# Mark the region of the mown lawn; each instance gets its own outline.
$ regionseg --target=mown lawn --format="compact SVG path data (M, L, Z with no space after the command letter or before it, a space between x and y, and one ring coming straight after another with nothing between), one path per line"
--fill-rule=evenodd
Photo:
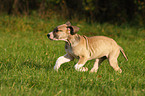
M89 36L98 35L102 35L110 37L114 39L124 50L129 60L130 61L125 60L121 53L118 59L119 65L123 72L120 74L114 71L112 67L109 64L107 60L103 62L99 69L97 73L88 74L90 72L77 72L74 68L74 66L77 62L77 60L72 61L61 66L58 72L53 71L53 67L57 58L65 54L64 46L64 42L60 41L51 41L45 36L57 26L66 22L67 21L55 19L41 19L37 17L20 17L10 16L4 15L6 16L0 16L0 96L16 96L20 95L29 96L55 96L59 95L74 96L135 96L145 96L145 27L133 26L133 27L126 24L118 26L106 23L102 24L97 23L91 24L86 23L81 21L77 22L72 22L73 24L79 26L80 30L78 34ZM89 71L93 66L94 60L92 60L87 62L85 66L89 68Z

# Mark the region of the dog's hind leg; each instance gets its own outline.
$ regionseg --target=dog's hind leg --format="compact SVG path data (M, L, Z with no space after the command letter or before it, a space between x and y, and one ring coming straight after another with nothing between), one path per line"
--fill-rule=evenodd
M119 51L115 51L110 54L109 57L109 62L111 66L112 66L115 71L119 71L119 73L122 73L122 71L118 65L117 59L119 55L120 51L119 49Z
M58 71L58 70L63 63L68 62L73 60L75 59L71 56L72 55L66 54L65 55L58 58L54 67L54 70Z
M97 59L96 60L93 67L90 71L90 73L95 72L96 73L101 63L106 59L107 59L105 55L104 57Z

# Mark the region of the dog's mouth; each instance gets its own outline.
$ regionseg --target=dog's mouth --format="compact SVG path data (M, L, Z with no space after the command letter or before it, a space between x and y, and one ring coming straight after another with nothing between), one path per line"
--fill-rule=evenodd
M60 41L58 40L66 41L68 41L64 39L60 39L54 38L52 37L47 35L47 37L51 40Z
M54 38L50 38L48 39L58 41L59 39Z
M60 41L58 40L64 41L68 41L64 39L60 39L52 38L48 38L51 40Z

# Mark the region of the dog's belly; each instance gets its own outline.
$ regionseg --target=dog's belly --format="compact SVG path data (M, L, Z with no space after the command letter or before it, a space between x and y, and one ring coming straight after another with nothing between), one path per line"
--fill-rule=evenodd
M108 57L108 53L104 51L105 52L97 51L93 53L90 52L90 50L82 49L84 50L77 50L73 51L70 47L69 49L65 49L68 54L69 54L75 58L79 59L80 56L84 56L85 57L89 60L100 58L104 56Z
M106 56L104 57L108 57L108 53L103 52L101 53L96 53L98 52L95 53L91 55L90 56L88 59L89 60L96 59Z

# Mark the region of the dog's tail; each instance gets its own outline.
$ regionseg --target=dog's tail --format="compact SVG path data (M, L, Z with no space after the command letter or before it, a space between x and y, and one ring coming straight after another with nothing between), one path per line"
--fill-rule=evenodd
M124 52L123 48L119 46L120 48L120 50L127 61L128 61L128 59Z

